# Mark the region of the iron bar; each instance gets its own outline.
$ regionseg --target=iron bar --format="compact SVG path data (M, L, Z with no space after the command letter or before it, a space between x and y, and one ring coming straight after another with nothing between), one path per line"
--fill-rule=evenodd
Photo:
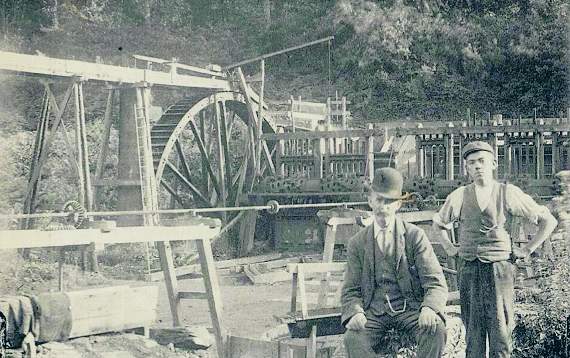
M320 39L295 46L287 48L281 50L266 54L250 59L245 60L226 66L221 69L224 71L247 64L258 61L262 60L278 55L289 52L306 47L332 40L334 39L334 36L331 36Z
M146 210L116 211L94 211L85 213L86 216L96 217L109 216L143 215L150 214L193 214L219 212L249 211L252 210L270 210L274 209L274 205L256 205L252 206L221 207L209 208L197 208ZM278 205L278 209L316 208L346 206L354 206L367 204L366 200L357 202L346 202L324 203L302 204L292 204ZM22 219L31 218L50 218L67 217L71 213L65 213L47 213L25 214L20 214L0 215L0 220Z

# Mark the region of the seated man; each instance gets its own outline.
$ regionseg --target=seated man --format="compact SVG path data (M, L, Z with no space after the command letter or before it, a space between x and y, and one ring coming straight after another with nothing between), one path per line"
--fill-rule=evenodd
M348 246L348 262L341 299L342 307L342 321L347 329L344 339L348 357L355 358L375 357L375 349L388 329L393 327L410 333L416 337L418 345L417 357L441 357L446 341L446 331L443 314L448 292L442 269L423 230L396 217L396 211L401 207L403 179L399 172L391 168L383 168L375 171L374 178L368 189L368 202L374 214L374 223L363 229L350 240Z

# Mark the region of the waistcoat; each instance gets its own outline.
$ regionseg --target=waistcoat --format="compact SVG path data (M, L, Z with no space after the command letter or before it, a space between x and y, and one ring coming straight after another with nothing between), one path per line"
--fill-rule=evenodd
M370 311L376 315L380 315L387 312L390 316L394 314L390 309L386 300L386 294L389 296L391 306L395 311L403 308L404 298L400 291L395 271L396 262L395 261L395 241L394 234L392 231L390 241L390 252L383 252L380 248L377 239L374 237L374 259L375 285L373 297L370 306Z
M475 190L475 184L470 184L465 187L460 217L459 234L459 256L464 259L470 261L477 259L483 262L495 262L509 259L511 251L511 241L509 233L505 229L507 218L505 201L506 185L495 183L491 196L487 206L484 210L480 210L477 200Z

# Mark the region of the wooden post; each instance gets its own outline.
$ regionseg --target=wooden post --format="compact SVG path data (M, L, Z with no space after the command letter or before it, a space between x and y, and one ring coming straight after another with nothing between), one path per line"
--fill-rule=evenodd
M446 179L449 180L453 180L454 178L454 135L452 134L447 134L446 137L446 150L447 154L446 163Z
M558 172L559 168L559 163L560 161L559 156L560 150L558 140L559 142L559 136L558 132L553 132L552 135L552 144L551 148L552 158L552 170L551 174L554 175Z
M463 159L462 155L463 147L463 135L459 134L457 139L458 141L458 171L459 177L463 177L465 175L464 170Z
M327 97L326 107L327 109L326 123L327 128L330 127L332 120L332 114L333 110L330 97Z
M181 325L181 309L179 303L180 298L177 283L170 243L167 241L159 241L157 244L161 265L164 276L165 284L167 291L173 322L173 326L177 327Z
M495 170L494 171L494 175L493 175L495 179L498 179L498 139L496 135L497 134L490 134L489 137L490 143L493 149L494 159L497 164L497 166Z
M222 318L223 306L214 259L212 254L210 241L206 238L201 240L197 240L196 244L200 259L201 268L207 295L209 308L216 341L216 346L219 358L225 357L226 337L225 327L224 327Z
M367 137L366 148L366 170L365 175L371 182L374 178L374 169L375 171L374 164L374 137L371 135ZM373 130L373 124L368 124L368 128L369 130Z
M314 178L323 179L323 164L324 157L323 153L324 149L324 138L316 138L312 140L313 154L313 172L314 170L313 176ZM316 131L320 131L319 125L317 126Z
M79 184L78 188L79 196L78 201L84 208L86 204L85 177L83 155L82 151L83 147L81 142L82 140L81 109L80 100L81 102L79 91L79 83L74 83L73 88L74 92L75 114L75 151L77 155L78 165L79 169L78 174L78 180Z
M240 241L239 248L239 256L243 257L248 255L253 248L254 237L257 218L257 211L247 211L244 215L240 224L240 233L239 237Z
M510 142L510 138L508 134L509 133L505 133L504 138L504 170L503 177L504 179L508 179L512 171L512 151Z
M263 125L263 101L264 97L265 77L265 60L261 59L260 63L261 77L261 84L259 98L259 104L257 120L257 140L258 138L257 147L257 158L256 175L260 177L261 160L262 154L262 149L261 136L263 132L262 123Z
M420 178L423 178L425 175L425 155L424 146L422 145L421 138L420 136L416 136L416 157L417 173Z
M543 174L544 168L544 136L542 132L535 131L535 175L536 179L541 179Z
M136 113L134 111L136 104L136 88L120 88L119 140L118 165L118 180L132 182L140 180L138 157L132 154L138 152L136 127L133 124ZM118 201L117 206L117 210L142 210L141 191L140 186L118 186L117 191ZM117 226L137 226L142 224L142 217L136 215L122 216L117 218Z
M282 159L285 154L285 142L283 139L279 139L276 145L277 145L276 157L275 161L276 161L275 165L276 165L277 174L282 177L284 176L284 164L282 161ZM282 127L278 128L278 133L283 133L284 131Z
M343 96L342 99L342 128L345 129L347 128L347 123L346 106L346 97Z
M105 109L103 125L104 125L103 135L101 145L101 149L97 161L95 175L95 180L100 180L103 178L105 161L106 161L109 144L110 134L113 121L113 102L115 91L114 89L110 89L108 95ZM95 186L93 196L94 206L97 210L99 199L98 201L99 190L98 186Z

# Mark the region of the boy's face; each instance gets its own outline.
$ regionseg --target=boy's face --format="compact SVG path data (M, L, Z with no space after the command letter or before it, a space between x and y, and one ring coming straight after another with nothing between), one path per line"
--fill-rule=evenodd
M478 151L468 155L466 158L466 169L469 176L474 182L484 183L489 181L493 179L493 172L496 168L497 164L492 153L485 151Z
M401 200L387 199L377 193L373 191L368 194L368 203L374 214L376 220L381 227L386 227L393 219L397 211L401 205Z

